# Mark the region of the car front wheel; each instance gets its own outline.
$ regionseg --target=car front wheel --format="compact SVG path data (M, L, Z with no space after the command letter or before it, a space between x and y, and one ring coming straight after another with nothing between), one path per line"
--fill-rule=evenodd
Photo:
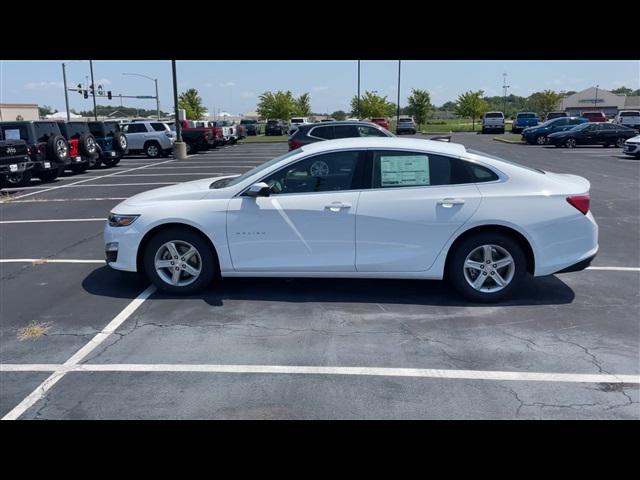
M618 138L616 141L616 146L620 148L622 148L624 145L626 141L626 139L624 138Z
M447 278L458 291L467 299L478 302L494 302L499 301L511 295L521 282L526 274L526 259L522 247L509 236L498 233L482 233L470 237L462 241L452 253L447 270Z
M547 137L544 135L540 135L536 137L536 143L539 145L545 145L547 142Z
M189 294L198 292L210 285L216 273L217 263L210 246L202 236L190 230L177 228L171 228L160 232L151 239L146 246L143 259L145 271L148 277L157 288L168 293L179 294Z
M565 140L564 144L566 148L575 148L577 144L576 140L573 138L567 138L569 139Z

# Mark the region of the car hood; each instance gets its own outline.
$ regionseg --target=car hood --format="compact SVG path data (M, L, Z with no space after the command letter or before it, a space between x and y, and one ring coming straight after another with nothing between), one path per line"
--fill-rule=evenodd
M223 177L214 177L187 182L146 191L128 198L123 204L129 205L133 205L163 201L190 200L198 200L213 192L219 193L219 196L227 196L227 189L213 190L209 188L212 183L222 178L233 177L238 175L230 175Z

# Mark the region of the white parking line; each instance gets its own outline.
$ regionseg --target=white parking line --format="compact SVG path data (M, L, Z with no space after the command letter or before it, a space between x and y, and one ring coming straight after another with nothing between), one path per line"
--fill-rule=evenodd
M97 334L84 346L62 365L62 369L56 371L50 376L21 402L3 417L2 420L13 420L17 419L27 410L46 395L47 392L67 373L68 369L77 365L105 340L145 302L156 290L154 286L149 286L124 308L102 331Z
M84 184L78 185L74 184L64 185L64 188L75 188L96 187L100 187L129 186L138 186L161 185L173 185L180 182L150 182L146 183L133 183L111 184ZM41 187L29 187L15 188L14 187L5 189L5 191L18 191L32 189L43 188ZM22 198L22 196L14 198ZM89 180L95 180L94 178ZM41 193L39 192L33 192L36 193ZM47 190L43 190L43 192Z
M591 270L613 271L640 271L640 268L636 267L617 267L603 266L605 267L597 266L591 266L586 269Z
M62 188L67 188L73 185L79 184L100 178L104 178L114 176L122 173L119 171L96 177L86 178L70 184L59 185L35 192L31 192L23 195L11 198L14 200L37 194ZM167 163L176 161L174 160L169 160L155 164L147 165L126 170L122 171L122 172L133 171L148 168L149 166L153 166ZM0 201L1 204L5 201Z
M508 381L545 382L632 384L640 384L640 375L616 374L591 374L569 373L466 370L413 368L313 366L209 364L78 364L95 347L89 343L90 351L85 353L81 351L63 365L53 364L0 364L0 372L35 372L52 371L61 376L69 372L155 372L160 373L173 372L198 373L270 374L337 375L398 377L449 379ZM19 410L20 415L44 395L41 394L25 408ZM105 334L105 330L96 336ZM98 343L105 339L101 338Z
M0 259L0 263L30 263L39 265L40 264L54 263L61 264L69 263L72 264L104 264L106 260L80 259L58 259L36 258L19 258L17 259Z
M83 219L43 219L21 220L16 220L0 221L0 224L14 224L37 223L45 223L68 222L83 222L100 221L104 222L107 218L87 218Z

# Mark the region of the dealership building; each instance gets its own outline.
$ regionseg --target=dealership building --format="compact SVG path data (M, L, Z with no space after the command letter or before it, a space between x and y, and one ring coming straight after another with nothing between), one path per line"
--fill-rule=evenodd
M39 120L39 112L37 104L27 104L5 103L0 103L0 121Z
M562 100L560 109L565 111L572 116L580 116L582 112L594 110L603 111L607 117L614 117L620 110L633 110L640 109L640 96L631 96L615 94L609 91L594 87L582 91L566 97Z

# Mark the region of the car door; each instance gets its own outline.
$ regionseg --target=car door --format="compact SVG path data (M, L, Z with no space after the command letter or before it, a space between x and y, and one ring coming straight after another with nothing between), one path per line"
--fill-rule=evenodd
M146 126L141 123L130 123L132 124L125 125L123 129L124 132L128 141L128 148L131 150L141 150L143 149L146 132Z
M373 188L362 191L358 204L356 235L356 269L360 272L411 272L428 270L450 237L468 221L477 209L481 200L479 189L472 183L465 162L456 158L419 151L375 150L367 157L367 167L372 170Z
M309 156L284 167L262 180L270 186L270 196L254 197L239 195L229 202L227 214L227 234L231 258L235 271L264 272L347 272L355 270L355 217L362 179L363 151L345 150Z
M591 123L591 124L579 131L578 135L576 136L576 140L578 144L590 145L598 143L598 130L599 124L595 123Z

